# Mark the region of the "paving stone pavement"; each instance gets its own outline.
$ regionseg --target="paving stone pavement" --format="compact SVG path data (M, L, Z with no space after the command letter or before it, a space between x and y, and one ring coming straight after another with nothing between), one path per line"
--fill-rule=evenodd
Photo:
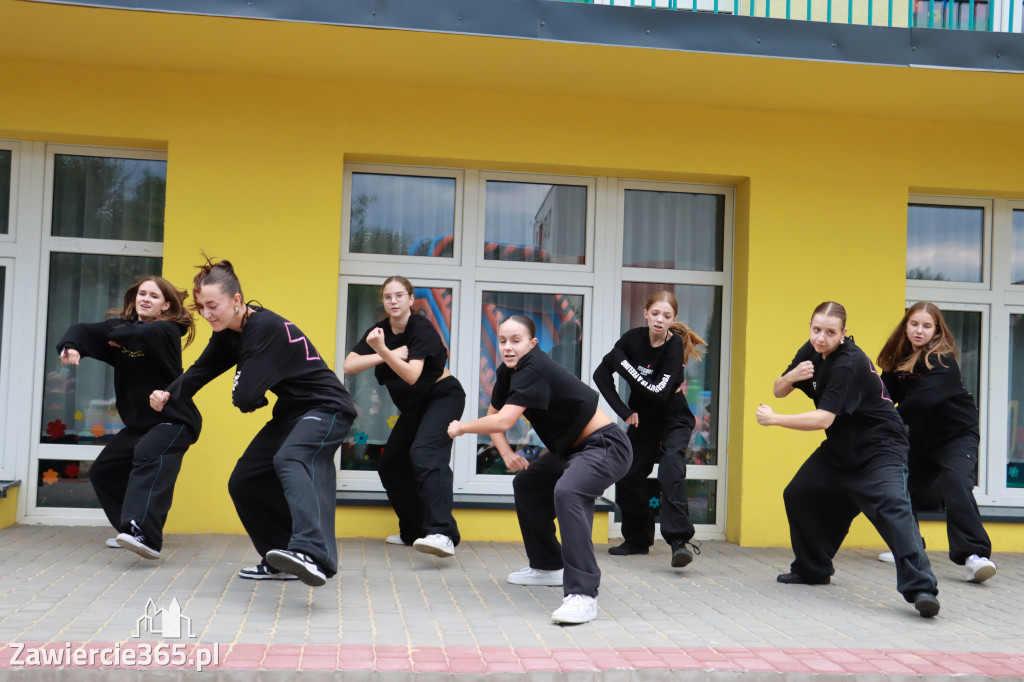
M789 549L746 548L723 542L703 542L701 555L686 569L670 568L668 547L659 542L648 556L613 557L597 546L603 573L598 620L580 626L557 626L549 615L561 603L561 588L511 586L506 574L527 564L519 543L464 542L453 559L440 559L378 539L346 538L339 541L340 572L322 588L310 588L296 581L252 581L236 578L237 570L258 560L246 536L169 535L160 561L146 561L127 551L104 548L109 529L18 525L0 531L0 677L40 679L129 677L159 668L166 679L193 676L197 658L206 664L205 677L233 680L290 678L298 669L307 677L401 680L466 679L484 675L491 680L577 680L732 679L740 673L766 680L901 679L1020 679L1024 677L1023 554L997 554L998 575L986 584L969 584L943 553L928 552L939 580L942 611L936 619L922 619L895 590L895 570L867 550L841 550L831 586L783 586L774 579L792 560ZM185 628L180 637L156 634L161 619L155 608L173 612L172 599L177 601ZM160 644L168 661L156 660Z

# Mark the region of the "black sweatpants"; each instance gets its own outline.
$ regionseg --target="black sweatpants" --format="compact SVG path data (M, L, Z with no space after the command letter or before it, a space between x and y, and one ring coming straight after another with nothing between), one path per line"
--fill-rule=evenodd
M580 594L596 597L601 579L592 541L593 516L596 498L628 471L632 460L632 451L628 438L618 426L608 425L590 435L564 457L548 451L515 475L513 482L516 510L530 566L536 569L549 570L563 569L563 591L565 595ZM555 518L558 522L562 543L556 537Z
M947 535L949 546L949 557L956 565L964 565L968 557L975 554L987 558L991 556L991 542L984 528L973 491L978 454L978 439L971 434L933 447L912 444L909 460L908 490L915 510L945 506Z
M286 420L273 419L262 428L239 459L227 484L238 515L261 558L272 549L286 549L303 553L311 557L329 578L337 572L337 546L335 534L336 486L337 478L334 457L351 425L352 415L324 410L312 410L298 417Z
M686 485L686 451L692 431L692 425L670 413L645 412L639 414L639 427L630 426L627 431L633 452L633 462L628 472L615 486L616 503L620 508L622 517L621 530L624 540L634 545L648 547L654 544L654 515L651 507L647 479L660 455L658 479L662 494L660 513L661 534L668 544L692 539L696 531L689 517L688 500Z
M174 488L184 454L196 438L190 427L177 423L159 423L146 431L123 428L103 449L89 469L89 478L108 520L117 531L143 537L144 544L158 551L162 548L162 532L172 501Z
M453 375L434 384L419 408L403 410L392 430L378 464L378 474L399 521L400 536L407 545L431 533L449 536L456 547L460 541L460 534L452 512L453 500L453 474L450 463L453 440L447 435L447 426L452 420L461 419L467 397L461 385Z
M896 456L880 456L858 471L841 470L828 463L820 452L816 450L801 467L783 492L795 557L791 571L811 580L823 579L834 574L832 561L848 532L853 519L861 512L865 514L894 553L897 572L897 589L910 603L919 592L937 594L937 582L931 570L912 511L907 488L907 466Z

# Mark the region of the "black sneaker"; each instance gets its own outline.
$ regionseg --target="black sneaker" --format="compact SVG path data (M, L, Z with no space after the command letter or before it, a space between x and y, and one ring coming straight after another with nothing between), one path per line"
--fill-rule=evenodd
M627 541L625 541L617 546L609 548L609 554L618 556L641 555L647 555L649 552L649 547L636 545Z
M830 584L830 577L828 576L818 579L810 579L794 572L777 575L777 582L787 584L825 585Z
M119 545L123 548L133 552L145 559L155 560L160 558L160 551L145 544L143 536L126 533L120 533L116 538Z
M690 564L693 560L695 554L700 555L700 545L689 541L676 541L671 544L672 549L671 562L671 566L677 568L681 568ZM686 548L687 543L693 548L693 552Z
M238 577L253 580L297 580L298 576L273 569L265 563L260 563L255 566L245 567L238 571Z
M940 607L939 602L935 595L925 592L920 592L915 597L913 603L914 607L923 618L931 618L938 614Z
M266 562L272 567L283 572L295 575L305 584L316 587L324 585L326 581L326 577L312 558L302 553L288 550L270 550L265 557Z

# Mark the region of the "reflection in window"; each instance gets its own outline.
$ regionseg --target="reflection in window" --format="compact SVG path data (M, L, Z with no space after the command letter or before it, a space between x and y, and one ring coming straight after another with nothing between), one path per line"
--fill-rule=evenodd
M12 170L12 152L9 150L0 150L0 234L9 234L9 229Z
M359 410L358 414L341 449L341 470L376 470L386 442L399 414L386 389L377 383L373 370L369 369L360 373L345 376L344 382ZM387 316L381 301L381 286L352 284L348 288L348 311L346 327L346 354L362 337L366 330ZM418 287L414 289L415 299L411 314L426 316L438 331L446 347L450 347L450 332L453 291L449 288L432 288Z
M1024 210L1012 210L1012 284L1019 285L1024 283Z
M40 443L98 444L108 442L124 425L116 410L113 371L111 367L95 359L84 359L80 365L74 368L61 364L55 346L71 324L98 322L106 318L109 311L120 309L125 291L140 278L161 272L161 258L153 258L63 253L52 253L50 261L44 372L43 408L40 438Z
M353 253L422 256L451 258L453 253L456 191L456 181L452 178L429 177L359 173L351 173L349 250Z
M984 232L984 208L972 207L910 204L908 208L907 251L907 279L941 281L982 282L982 256Z
M52 232L54 236L158 242L163 240L166 169L166 161L67 155L57 154L54 161L54 172Z
M1009 370L1008 441L1007 474L1006 483L1008 488L1024 488L1024 314L1010 314L1010 349Z
M484 258L490 260L571 264L583 264L585 260L587 201L587 188L582 186L514 182L486 181L486 205Z
M695 524L716 524L717 490L717 480L709 479L687 479L686 488L690 521ZM656 478L648 478L646 482L648 499L650 500L655 523L660 523L660 506L661 490L659 482ZM621 513L616 506L614 521L621 523Z
M40 459L37 474L37 506L48 508L58 507L81 508L102 508L88 477L92 461L74 460L62 460Z
M507 317L516 314L524 315L533 320L537 330L538 348L555 358L579 378L581 352L579 341L584 322L582 314L584 300L581 294L542 294L513 292L483 291L481 315L481 353L477 416L486 416L500 358L497 340L498 325ZM522 416L506 434L512 449L532 461L544 450L544 445ZM480 435L477 439L477 474L508 474L503 461L488 436Z
M720 418L720 396L718 391L721 368L721 325L722 317L721 287L697 285L670 285L642 282L623 282L621 332L640 326L647 326L642 314L647 300L656 291L671 290L679 302L678 319L706 340L708 345L702 361L692 360L686 367L683 385L688 404L696 420L687 453L688 464L713 465L718 463L718 434ZM620 382L620 390L624 390L624 382Z
M913 27L940 28L985 31L991 30L989 26L991 20L988 0L957 0L953 2L946 0L914 0Z
M719 271L723 269L725 202L723 195L627 190L625 194L623 265L629 267L708 271Z

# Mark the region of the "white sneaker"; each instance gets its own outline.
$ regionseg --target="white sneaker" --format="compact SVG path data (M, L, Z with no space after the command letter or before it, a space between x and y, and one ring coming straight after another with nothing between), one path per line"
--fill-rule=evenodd
M394 534L394 535L390 535L385 538L385 542L388 544L407 546L400 534Z
M578 624L588 622L595 619L597 615L596 598L580 594L571 594L564 598L562 606L555 610L551 615L552 621L556 623L571 624Z
M563 583L563 569L552 570L536 569L528 566L509 574L506 581L511 584L531 586L561 586Z
M995 575L997 570L996 564L989 559L976 555L972 555L965 561L966 575L966 582L979 583L984 582Z
M122 548L118 541L116 537L106 539L105 544L106 548L120 549Z
M890 551L879 553L878 560L883 562L890 563L895 563L894 553Z
M455 548L453 542L450 537L440 534L430 534L423 538L420 538L414 541L413 546L418 551L445 558L453 556L455 552Z

